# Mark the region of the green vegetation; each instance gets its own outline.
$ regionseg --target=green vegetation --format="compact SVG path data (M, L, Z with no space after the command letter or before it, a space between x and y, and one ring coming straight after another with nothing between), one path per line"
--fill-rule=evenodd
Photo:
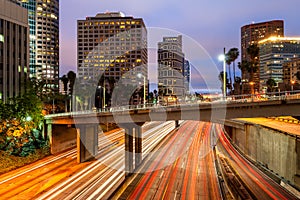
M0 114L1 118L0 123L0 150L4 151L10 155L25 157L36 152L37 149L45 148L47 149L48 144L47 140L43 139L42 134L42 121L43 117L42 112L42 102L37 95L36 86L33 84L27 84L24 93L20 96L9 99L7 102L0 101Z
M46 146L40 149L37 149L32 153L25 157L23 157L12 155L8 152L0 150L0 174L6 173L19 167L21 167L36 161L41 159L50 154L50 152L48 146Z

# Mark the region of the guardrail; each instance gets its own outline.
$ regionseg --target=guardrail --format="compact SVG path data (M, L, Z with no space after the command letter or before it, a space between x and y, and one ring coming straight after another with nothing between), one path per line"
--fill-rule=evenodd
M161 108L164 109L197 104L202 105L208 105L218 103L242 103L253 102L272 101L285 100L300 99L300 91L289 91L285 92L281 92L265 93L255 94L239 95L235 95L227 96L225 100L223 97L215 98L210 101L205 101L207 100L202 101L186 102L180 102L179 104L165 105L149 103L145 104L132 105L118 106L106 108L98 109L94 108L91 110L75 111L66 113L62 113L52 114L45 116L45 118L60 117L73 115L86 114L98 113L113 112L118 112L135 110L150 109L157 108L157 109Z

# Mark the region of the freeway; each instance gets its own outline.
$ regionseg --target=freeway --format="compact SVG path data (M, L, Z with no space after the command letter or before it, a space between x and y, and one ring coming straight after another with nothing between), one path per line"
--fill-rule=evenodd
M231 194L237 198L246 199L274 199L287 200L298 199L273 180L266 175L262 172L255 166L241 155L233 146L226 136L222 128L218 125L216 128L219 135L219 139L217 145L217 153L219 160L219 162L223 170L224 179L229 187Z
M157 149L164 149L164 151L160 151L156 149L158 153L149 158L146 158L143 164L137 172L128 179L125 182L110 198L123 200L128 199L281 199L279 200L287 199L292 200L297 198L258 169L246 159L235 149L227 138L221 126L209 123L188 121L181 125L181 127L168 137L163 140Z
M151 155L152 157L146 159L139 171L125 182L123 187L119 188L119 189L112 198L115 199L221 199L221 195L218 182L217 175L214 164L214 157L210 145L210 137L211 124L207 123L201 123L193 121L189 121L185 123L169 137L165 138L161 144L156 148L157 154Z
M58 155L52 155L37 162L5 174L0 176L0 199L79 199L91 197L104 198L116 187L123 181L125 176L124 169L124 133L123 129L118 129L105 133L99 133L99 154L96 160L78 164L76 160L76 150L73 149ZM154 144L159 141L152 141L157 137L164 137L174 128L174 122L161 123L159 122L153 122L143 125L144 137L144 141L150 145L145 145L146 150L144 154L152 150L149 146ZM151 137L153 134L155 137Z
M53 155L27 166L0 176L0 199L133 199L233 199L298 199L251 164L235 149L227 138L221 126L210 123L191 121L184 121L178 129L174 129L174 122L163 123L155 122L146 123L143 127L143 155L144 161L131 177L125 180L124 163L124 132L121 128L105 133L99 133L99 155L96 160L78 164L76 160L76 150L71 150L58 155Z

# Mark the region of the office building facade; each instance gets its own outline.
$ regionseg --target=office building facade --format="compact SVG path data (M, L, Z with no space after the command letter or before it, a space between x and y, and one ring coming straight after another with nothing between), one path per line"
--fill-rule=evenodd
M300 57L300 38L282 37L270 37L270 38L263 40L258 43L259 48L260 66L260 82L262 89L266 87L266 83L268 79L273 79L278 84L283 82L283 64L290 61L294 58Z
M292 58L291 61L283 63L283 83L281 89L282 91L289 90L299 90L300 88L300 58Z
M271 20L273 21L269 21L258 23L254 23L246 25L242 27L241 28L241 61L244 62L251 62L250 57L248 53L247 54L247 50L251 45L255 44L257 45L259 41L270 37L284 37L284 21L282 20ZM259 70L255 71L253 74L253 80L249 80L251 79L251 72L250 72L246 70L242 70L242 92L247 94L251 92L250 85L249 86L250 81L252 81L254 85L254 91L258 92L260 87L260 76L259 78L260 73ZM257 62L259 63L259 58L257 58Z
M184 54L182 51L182 36L180 35L176 37L163 37L163 41L158 43L158 92L160 97L162 101L166 102L175 101L177 102L183 99L185 94L184 65Z
M27 10L16 4L10 1L4 0L0 0L0 100L5 101L12 97L20 95L24 89L25 83L28 77L29 69L29 30L27 18Z
M130 16L126 16L120 12L108 12L106 13L100 13L93 17L86 17L86 19L77 21L77 70L79 79L90 80L108 79L113 80L115 85L122 82L122 84L129 84L140 85L141 88L146 86L146 94L148 90L148 62L147 39L147 32L146 27L142 18L135 18Z
M53 92L57 93L59 90L59 0L43 1L45 0L19 0L19 2L22 6L28 10L28 22L30 29L30 61L29 65L30 69L30 78L36 79L45 83L44 88L45 93Z

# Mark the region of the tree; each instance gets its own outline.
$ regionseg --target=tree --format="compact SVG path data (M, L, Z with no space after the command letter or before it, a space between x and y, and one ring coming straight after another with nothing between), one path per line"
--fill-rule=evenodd
M267 85L267 91L269 92L273 92L273 89L275 85L276 87L276 83L274 79L270 78L271 79L268 79L266 83Z
M35 87L36 82L27 82L24 93L19 96L11 98L6 102L0 101L0 113L1 117L0 122L0 149L5 150L12 154L22 156L26 156L31 153L37 148L39 148L45 145L46 141L42 139L42 133L41 135L42 125L42 103L41 99L37 95L37 87Z
M64 90L65 94L67 94L68 86L69 79L68 78L66 75L64 75L61 77L61 81L62 81L64 86Z
M223 85L224 81L223 83L224 78L223 80L224 74L224 73L225 72L221 71L218 77L221 82L221 88L223 93L224 89L223 91L224 87L224 83ZM229 90L230 85L229 87L230 83L229 85L228 75L226 71L225 77L226 83L225 81L226 85L226 90L228 88Z
M225 61L228 66L229 71L228 69L229 80L229 84L228 82L230 91L232 94L232 86L231 71L231 63L232 63L229 53L230 52L226 53L225 57Z
M76 73L72 71L69 71L67 75L67 77L69 81L69 91L71 95L73 94L73 90L76 78Z
M250 81L253 81L254 79L254 74L258 69L258 61L259 51L259 47L255 44L250 45L247 49L247 53L249 54L250 58Z
M233 64L233 69L234 81L236 77L235 68L235 61L239 56L239 52L238 48L231 48L228 53L229 58Z
M155 103L157 103L158 99L158 93L156 89L155 88L153 92L154 94Z
M241 85L242 79L240 77L236 76L234 82L234 94L237 95L241 94Z
M300 72L299 70L296 74L297 79L300 81Z

